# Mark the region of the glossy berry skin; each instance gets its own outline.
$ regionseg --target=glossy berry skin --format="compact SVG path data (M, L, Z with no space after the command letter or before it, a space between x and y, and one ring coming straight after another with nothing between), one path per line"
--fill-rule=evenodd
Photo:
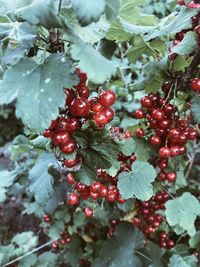
M52 138L53 136L53 132L50 130L48 129L43 132L43 136L46 138Z
M153 105L153 101L151 97L147 96L146 96L142 98L141 101L140 100L142 106L147 108L151 108Z
M93 211L90 207L86 207L84 210L84 213L86 217L92 217L93 215Z
M174 182L176 179L176 173L174 172L170 172L166 173L166 179L170 182Z
M90 92L89 88L84 84L79 84L79 85L75 87L77 91L79 96L84 98L87 99L89 98Z
M101 190L101 186L102 186L101 182L97 181L95 182L93 182L90 186L90 191L94 193L99 193Z
M60 148L63 153L68 153L66 154L74 152L76 149L76 144L73 140L69 140L65 145L61 146L61 148Z
M170 148L170 151L171 157L175 157L180 155L180 147L178 146L174 146Z
M102 109L102 111L99 111L103 114L104 114L107 120L107 124L109 122L113 119L114 115L114 111L110 108L109 107L107 108Z
M191 89L196 92L200 92L200 78L196 78L192 80L191 83Z
M66 105L69 106L74 99L75 97L73 90L66 88L64 88L64 91L66 95Z
M150 143L153 145L160 145L161 144L161 140L159 136L154 135L154 137L153 135L150 139Z
M134 113L134 117L137 119L141 119L145 117L145 115L143 109L137 109Z
M163 119L164 117L164 112L160 109L156 109L154 110L153 110L152 114L151 114L153 119L157 120L158 121Z
M78 202L78 195L75 193L71 193L67 195L66 200L67 204L71 206L74 205L76 205Z
M145 134L143 129L142 128L138 128L135 132L135 135L138 137L143 137L144 135Z
M73 118L68 118L68 120L67 131L70 133L76 132L75 131L80 128L80 126L81 126L79 121L78 118L72 117Z
M108 121L106 116L105 112L99 111L101 112L97 112L93 117L93 119L98 126L101 127L107 124Z
M76 182L73 174L72 173L68 173L66 176L66 181L67 183L72 185L76 183L74 182Z
M200 25L199 25L195 27L194 31L199 35L200 35Z
M70 136L68 132L63 132L61 133L57 133L53 136L52 141L53 145L57 146L60 145L65 145L68 141L69 143L70 137Z
M59 244L57 240L53 242L52 245L52 249L56 250L59 249Z
M77 163L78 165L78 163L80 159L78 156L74 159L70 159L66 160L66 158L63 163L64 163L64 165L68 168L73 168Z
M108 107L114 104L116 99L116 95L112 90L108 90L103 92L102 92L99 97L99 102L102 106L107 107Z
M161 158L165 158L165 159L170 157L171 153L170 149L169 148L165 146L166 147L162 147L159 151L159 154Z
M80 83L85 83L87 80L87 74L81 71L80 68L76 68L76 72L75 70L76 73L79 77Z
M71 103L69 107L69 110L72 115L79 117L88 117L90 110L90 106L89 102L84 98L82 97L78 97L74 99Z

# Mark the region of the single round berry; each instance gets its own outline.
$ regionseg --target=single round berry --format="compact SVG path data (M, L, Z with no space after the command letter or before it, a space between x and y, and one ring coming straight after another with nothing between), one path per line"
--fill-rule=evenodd
M175 172L170 172L166 173L166 179L170 182L174 182L175 181L177 176Z
M67 195L66 200L67 204L70 205L76 205L78 202L78 195L75 193L71 193Z
M164 112L160 109L155 109L154 111L153 109L152 115L151 113L152 118L158 121L163 119L164 117Z
M74 182L76 182L73 174L72 173L68 173L66 176L66 179L67 183L72 185L76 183Z
M192 80L191 83L191 88L193 91L200 92L200 78L196 78Z
M170 152L170 148L169 148L165 146L166 147L162 147L159 151L159 154L161 158L169 158L171 154Z
M73 140L69 140L65 145L61 146L61 148L60 148L62 152L68 154L74 152L76 149L76 144Z
M74 99L71 103L69 107L69 110L72 115L79 117L88 117L90 110L90 106L89 102L84 98L82 97L78 97Z
M99 97L99 102L102 106L107 107L108 107L114 104L114 103L116 99L116 94L111 90L107 90L103 92L102 92Z
M63 163L64 163L64 165L68 168L72 168L76 165L77 165L80 160L80 157L78 156L74 159L67 159L69 160L65 159Z
M153 105L153 101L151 97L147 96L146 96L142 98L141 101L140 100L142 106L147 108L151 108Z
M145 117L145 113L144 113L143 109L137 109L134 113L134 117L137 119L141 119Z
M89 95L90 95L90 91L88 87L84 84L78 84L80 85L76 86L75 87L77 91L79 96L84 98L87 99L88 99Z
M180 147L178 146L174 146L170 148L170 151L171 157L175 157L180 155Z
M135 135L138 137L143 137L144 135L144 130L142 128L138 128L135 132Z
M84 213L86 217L92 217L93 215L93 211L90 207L86 207L84 210Z
M160 145L161 144L161 140L159 136L155 135L150 138L150 143L153 145Z

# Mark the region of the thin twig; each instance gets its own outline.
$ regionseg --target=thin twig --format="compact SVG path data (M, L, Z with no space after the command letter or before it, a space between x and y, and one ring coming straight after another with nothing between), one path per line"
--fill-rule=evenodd
M136 253L148 260L148 261L153 262L151 261L153 260L144 254L136 250L135 249L135 253Z
M9 262L2 266L2 267L6 267L16 262L17 262L22 259L42 249L45 247L46 247L53 243L55 240L52 240L36 248L31 251L30 251L23 255Z
M58 17L60 14L62 4L62 0L60 0L59 2L58 13Z

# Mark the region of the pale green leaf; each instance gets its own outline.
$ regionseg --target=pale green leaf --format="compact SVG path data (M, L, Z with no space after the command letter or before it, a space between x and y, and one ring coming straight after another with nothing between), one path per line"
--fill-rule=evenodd
M106 16L108 20L114 20L117 16L119 11L120 5L120 0L105 0L106 6L105 13L106 11Z
M167 220L170 226L174 226L178 225L184 229L186 231L187 231L190 236L193 236L196 232L194 224L195 221L197 216L200 215L200 204L198 200L191 194L187 192L181 195L181 196L171 200L167 201L166 205L166 210L165 212Z
M197 42L197 37L195 33L191 31L190 31L186 33L182 41L177 45L172 47L171 49L171 53L175 53L181 55L188 55L196 50Z
M91 23L91 22L95 22L99 20L100 17L103 13L105 9L105 0L94 0L96 1L90 0L72 0L72 6L75 12L77 18L82 26L85 26Z
M192 109L192 115L194 119L197 123L200 123L200 96L195 96L192 100L192 106L191 111Z
M145 201L150 199L151 198L153 194L153 190L152 183L155 179L157 174L153 166L146 162L144 162L136 161L132 166L132 171L130 172L124 172L119 175L118 180L118 186L120 193L124 199L127 199L135 197L138 199Z
M65 95L62 87L72 88L71 87L79 82L74 74L71 61L65 59L64 55L55 55L55 54L48 57L42 64L37 64L33 59L24 59L19 61L13 68L8 70L0 84L0 104L6 104L12 102L17 97L16 113L23 121L26 124L31 128L38 130L43 130L49 127L51 120L56 118L59 112L58 108L63 106L65 102Z

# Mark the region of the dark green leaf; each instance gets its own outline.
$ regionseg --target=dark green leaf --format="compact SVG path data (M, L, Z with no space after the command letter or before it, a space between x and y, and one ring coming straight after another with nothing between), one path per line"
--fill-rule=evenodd
M200 96L195 96L192 100L192 106L191 111L192 109L192 115L194 119L197 123L200 123Z

